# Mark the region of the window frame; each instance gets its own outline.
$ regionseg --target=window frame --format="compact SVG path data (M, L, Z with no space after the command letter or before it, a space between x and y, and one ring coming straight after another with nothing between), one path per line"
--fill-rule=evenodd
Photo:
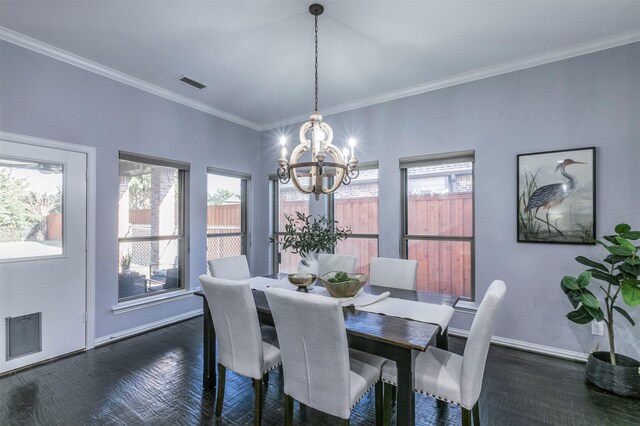
M178 242L179 281L179 285L177 288L165 289L128 297L121 297L118 290L118 303L128 302L158 295L186 289L189 278L188 264L190 251L189 232L189 217L187 209L189 202L189 179L190 165L189 163L172 160L123 151L119 151L118 160L119 167L121 161L137 162L153 166L167 167L177 169L178 173L178 212L179 216L178 227L178 234L169 236L129 237L117 237L118 250L118 265L119 263L119 252L121 243L150 242L172 240L177 240ZM120 225L118 220L117 227L118 234ZM119 180L121 176L119 170L118 175Z
M241 239L241 255L245 255L249 261L248 246L249 237L248 224L248 201L249 187L251 180L251 175L239 172L213 167L207 167L207 178L209 174L240 179L241 183L240 204L240 209L241 221L240 232L228 233L212 233L206 232L207 246L209 238L240 237ZM207 184L207 196L209 193L209 189ZM207 263L210 260L207 254Z
M375 257L379 257L380 241L379 237L380 233L380 219L379 215L380 197L379 187L380 175L379 161L369 161L371 162L360 163L358 166L358 171L378 169L378 233L376 234L354 233L350 234L348 238L365 239L375 239L377 248ZM333 221L335 220L335 192L329 195L327 208L328 218ZM330 252L335 253L335 246ZM357 182L357 179L353 180Z
M401 258L408 259L409 251L408 249L409 241L415 240L428 241L446 241L453 242L458 241L469 242L470 246L470 270L471 294L468 296L459 295L462 300L475 301L475 234L476 229L475 220L476 217L475 212L476 207L475 198L476 189L475 172L475 150L468 151L452 152L439 154L402 158L399 161L401 178L400 182L401 198L401 229L400 236ZM430 235L413 235L408 233L408 174L407 170L410 168L446 163L457 163L460 162L472 162L471 172L472 180L472 231L471 236L452 236Z

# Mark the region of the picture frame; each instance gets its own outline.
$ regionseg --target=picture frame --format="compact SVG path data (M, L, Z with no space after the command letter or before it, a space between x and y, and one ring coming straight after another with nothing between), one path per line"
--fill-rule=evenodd
M596 213L595 209L596 191L596 147L580 148L522 154L517 155L517 242L579 244L595 244L596 232Z

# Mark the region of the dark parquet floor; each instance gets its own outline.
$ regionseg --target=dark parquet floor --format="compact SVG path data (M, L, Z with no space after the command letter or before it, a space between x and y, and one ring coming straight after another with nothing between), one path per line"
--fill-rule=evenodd
M214 393L202 391L202 318L198 317L184 322L0 378L0 425L248 425L253 423L253 391L250 380L232 373L228 374L224 409L221 418L216 418L214 412ZM602 391L584 381L584 364L565 361L505 348L492 346L489 353L482 395L480 400L481 420L482 425L640 425L640 400L625 399ZM422 425L460 425L460 409L416 393L416 423ZM281 379L276 369L271 376L266 394L263 425L282 425L284 410ZM373 394L369 394L359 403L352 414L351 425L375 425ZM295 424L316 425L333 425L335 419L311 409L295 405ZM464 346L464 339L451 338L450 349L460 354Z

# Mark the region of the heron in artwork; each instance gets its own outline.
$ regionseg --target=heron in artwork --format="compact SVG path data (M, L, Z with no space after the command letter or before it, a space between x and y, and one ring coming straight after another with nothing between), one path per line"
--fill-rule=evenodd
M563 233L549 222L549 209L558 205L574 192L578 184L577 178L566 171L566 167L573 164L585 164L585 163L569 159L565 159L556 166L555 173L560 169L562 175L568 180L562 183L556 183L542 186L535 190L529 199L524 212L530 211L535 209L534 217L539 220L547 224L549 235L551 235L551 227L553 227L561 237ZM546 209L546 222L536 216L540 208Z

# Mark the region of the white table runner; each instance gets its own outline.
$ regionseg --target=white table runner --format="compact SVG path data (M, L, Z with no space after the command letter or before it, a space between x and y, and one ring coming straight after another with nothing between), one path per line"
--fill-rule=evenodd
M433 324L438 324L442 330L446 329L455 309L451 306L420 302L388 297L390 293L386 292L379 295L374 295L366 293L361 290L356 296L349 298L345 298L339 299L344 307L352 305L358 310L398 317ZM296 287L289 283L287 278L277 280L263 277L255 277L248 280L252 289L263 291L269 287L282 288L296 291ZM309 293L331 297L324 287L314 286L309 289Z

